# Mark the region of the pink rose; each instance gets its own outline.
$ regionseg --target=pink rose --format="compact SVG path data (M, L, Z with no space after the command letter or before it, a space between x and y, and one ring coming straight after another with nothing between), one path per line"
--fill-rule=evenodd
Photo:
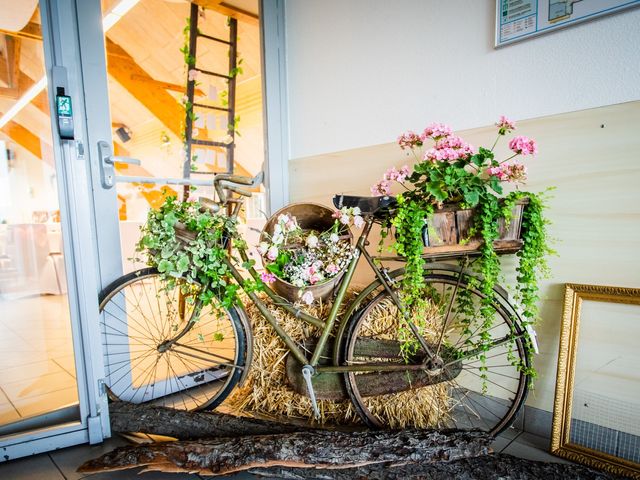
M301 299L305 304L310 305L313 303L314 299L313 293L310 291L306 291L301 297Z
M267 252L267 258L272 261L274 261L277 259L278 253L278 248L275 246L273 246L269 248Z
M334 274L338 273L339 269L338 268L335 264L332 263L328 265L327 266L325 269L329 274Z

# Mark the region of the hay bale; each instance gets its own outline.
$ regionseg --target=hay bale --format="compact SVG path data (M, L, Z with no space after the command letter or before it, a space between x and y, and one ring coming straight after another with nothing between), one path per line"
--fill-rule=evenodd
M285 364L288 349L256 307L250 302L246 302L248 314L252 324L254 340L253 361L247 380L243 386L235 389L224 404L239 414L257 414L269 416L284 416L312 422L314 415L310 399L295 392L288 383ZM445 418L450 407L447 384L441 384L367 399L373 412L385 419L394 427L401 428L408 427L425 428L438 426L438 419ZM276 307L265 295L263 300L273 315L293 340L299 343L306 339L319 337L320 330ZM357 424L362 422L350 401L318 400L321 424ZM305 308L306 312L319 318L326 318L332 305L326 303ZM388 310L379 307L374 313L376 323L385 324L395 321ZM348 297L343 304L350 304Z

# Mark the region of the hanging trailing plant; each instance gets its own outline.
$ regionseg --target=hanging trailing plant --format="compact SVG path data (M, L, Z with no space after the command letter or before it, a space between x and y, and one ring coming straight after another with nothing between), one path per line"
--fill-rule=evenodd
M470 289L478 289L484 297L479 308L479 340L473 347L480 347L489 342L494 312L494 289L501 274L500 259L494 248L494 241L500 237L499 220L509 223L514 205L526 197L529 202L523 213L522 226L523 247L518 251L516 298L520 303L525 324L534 323L537 318L538 282L548 271L545 257L553 252L548 245L547 230L548 221L543 217L544 197L532 193L517 191L504 196L502 184L506 182L518 184L526 181L526 167L516 159L538 152L535 141L521 135L510 139L509 145L512 155L501 161L495 160L494 149L500 138L516 129L514 122L503 116L497 123L498 135L492 147L475 149L461 138L453 134L449 126L438 123L430 124L420 135L408 131L398 138L399 147L413 154L417 162L411 172L407 165L400 169L390 168L379 182L372 187L373 195L389 195L394 181L406 189L397 197L398 205L396 215L389 226L395 229L395 251L406 259L405 275L402 280L401 293L404 302L410 311L418 311L424 299L434 292L426 292L423 277L425 268L423 230L429 226L432 215L445 204L458 204L461 209L473 209L473 221L469 238L479 237L482 241L478 248L478 259L471 265L479 276L469 278L467 287L457 295L455 309L468 319L461 321L469 334L475 308L470 302ZM418 314L411 317L420 330L422 320ZM420 153L427 142L432 142L432 147Z
M229 255L228 248L230 241L238 248L246 246L237 231L237 220L231 217L212 213L198 202L190 201L179 202L172 196L167 198L159 209L149 211L146 222L141 229L141 237L136 246L136 251L145 255L145 264L157 268L165 286L170 290L178 284L184 293L196 294L204 306L211 305L215 301L225 308L229 308L239 301L237 292L240 287L235 281L226 262L229 258L234 263L241 265L241 261ZM264 284L259 280L244 280L242 287L245 291L261 290ZM254 265L254 261L242 265L245 269Z

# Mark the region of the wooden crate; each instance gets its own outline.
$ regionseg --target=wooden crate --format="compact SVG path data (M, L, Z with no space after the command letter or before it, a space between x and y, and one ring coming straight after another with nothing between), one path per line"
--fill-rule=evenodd
M423 254L428 257L447 257L477 253L482 243L482 239L478 236L470 237L470 233L473 223L474 209L462 209L456 205L448 205L436 211L428 220L423 230L423 239L425 246ZM507 225L504 218L498 219L499 237L494 243L495 251L500 254L514 253L521 249L523 244L521 237L522 216L525 208L529 201L526 197L514 204L510 221Z

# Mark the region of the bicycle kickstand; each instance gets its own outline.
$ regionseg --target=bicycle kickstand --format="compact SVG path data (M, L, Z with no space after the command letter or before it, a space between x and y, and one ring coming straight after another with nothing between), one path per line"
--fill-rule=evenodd
M320 420L320 414L317 403L315 393L313 387L311 378L315 369L310 365L306 365L302 367L302 374L305 381L307 390L312 403L312 405L314 412L314 416L316 420Z

